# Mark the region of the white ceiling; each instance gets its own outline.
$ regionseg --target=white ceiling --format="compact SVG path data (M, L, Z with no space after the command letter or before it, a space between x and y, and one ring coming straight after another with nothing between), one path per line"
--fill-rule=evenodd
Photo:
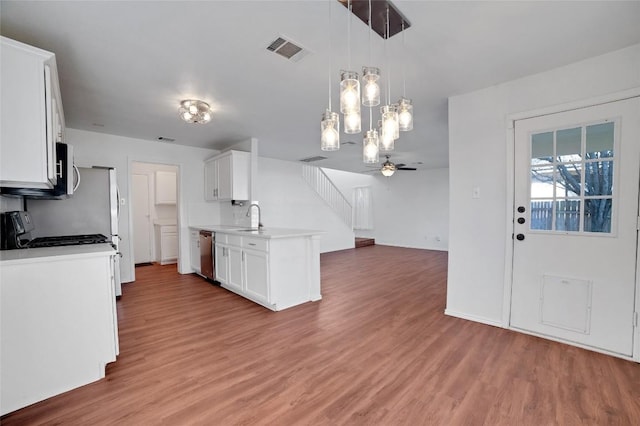
M174 138L176 144L221 149L251 137L258 138L260 155L294 161L319 154L330 158L313 164L349 171L367 170L361 161L362 135L341 135L341 142L357 142L330 154L319 150L320 117L328 103L330 75L333 80L333 110L337 109L339 70L348 68L347 9L334 0L310 1L219 1L189 2L173 1L48 2L1 0L1 34L56 53L67 127L151 140L160 136ZM399 1L393 2L411 23L411 28L387 41L388 59L382 39L373 33L370 50L368 27L354 16L351 34L351 68L358 70L364 65L379 65L385 84L391 71L391 98L395 101L402 94L403 68L406 75L406 95L414 101L415 123L413 132L402 133L391 160L420 168L448 167L447 97L562 66L640 42L640 1L467 2ZM177 115L179 100L198 97L214 105L214 119L207 125L184 124ZM312 52L298 62L291 62L265 49L279 34L287 37ZM363 108L363 130L368 128L368 112Z

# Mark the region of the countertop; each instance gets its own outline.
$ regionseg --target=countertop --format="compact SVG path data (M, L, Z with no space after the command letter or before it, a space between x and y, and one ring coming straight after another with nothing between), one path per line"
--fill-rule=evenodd
M188 227L197 230L204 230L234 235L255 237L268 239L287 238L317 236L324 234L324 231L301 229L278 228L266 227L260 230L253 230L248 227L225 225L192 225Z
M177 220L175 219L158 219L154 220L154 225L161 226L176 226L177 224Z
M3 266L6 265L54 260L65 256L78 258L85 257L106 256L115 254L116 252L111 243L104 243L100 244L91 244L67 246L56 247L36 248L5 250L0 250L0 262Z

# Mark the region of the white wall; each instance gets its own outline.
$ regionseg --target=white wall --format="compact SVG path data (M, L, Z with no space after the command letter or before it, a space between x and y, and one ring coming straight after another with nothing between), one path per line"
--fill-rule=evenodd
M273 227L321 230L326 233L321 237L320 250L324 252L339 250L354 247L354 234L311 188L304 180L302 176L303 163L278 160L264 157L258 157L258 179L254 182L256 189L255 199L259 201L262 214L262 222L265 228ZM244 213L248 206L244 206Z
M134 267L131 254L129 194L131 189L129 180L133 161L176 165L178 169L178 220L180 237L179 248L180 258L179 271L190 272L189 259L189 224L207 223L219 223L220 219L219 207L217 203L208 203L204 201L204 175L203 160L215 155L218 151L170 144L85 131L67 128L67 143L73 145L76 165L83 167L99 165L117 168L120 193L126 204L122 206L119 224L123 257L121 261L121 274L123 283L134 280Z
M370 231L357 231L358 236L374 237L377 244L427 249L448 250L449 198L449 184L448 169L438 169L419 171L398 171L392 176L387 178L378 173L371 175L352 173L328 169L323 169L349 201L353 201L353 188L360 186L371 186L373 201L374 229Z
M505 286L511 284L505 280L505 251L508 240L507 221L512 220L507 215L507 193L508 165L512 162L507 156L507 115L596 97L640 86L640 44L628 48L556 69L474 92L449 98L450 206L448 287L446 313L495 325L503 324L503 302ZM480 187L480 198L472 198L472 191L475 186Z

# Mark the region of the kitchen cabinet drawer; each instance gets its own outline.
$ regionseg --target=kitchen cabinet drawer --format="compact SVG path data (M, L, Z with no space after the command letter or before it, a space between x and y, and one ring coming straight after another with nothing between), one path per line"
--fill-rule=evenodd
M257 238L243 237L242 243L242 247L245 248L252 249L250 250L268 251L268 240L263 238Z
M241 247L242 245L242 237L237 235L227 235L227 244L236 246Z

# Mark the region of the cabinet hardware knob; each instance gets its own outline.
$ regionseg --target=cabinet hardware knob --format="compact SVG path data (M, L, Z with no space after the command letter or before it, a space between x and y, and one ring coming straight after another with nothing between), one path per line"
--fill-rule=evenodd
M525 223L525 219L523 217L519 217L517 220L517 221L519 224L523 224Z
M520 241L524 240L525 239L525 235L523 234L517 234L516 239Z

